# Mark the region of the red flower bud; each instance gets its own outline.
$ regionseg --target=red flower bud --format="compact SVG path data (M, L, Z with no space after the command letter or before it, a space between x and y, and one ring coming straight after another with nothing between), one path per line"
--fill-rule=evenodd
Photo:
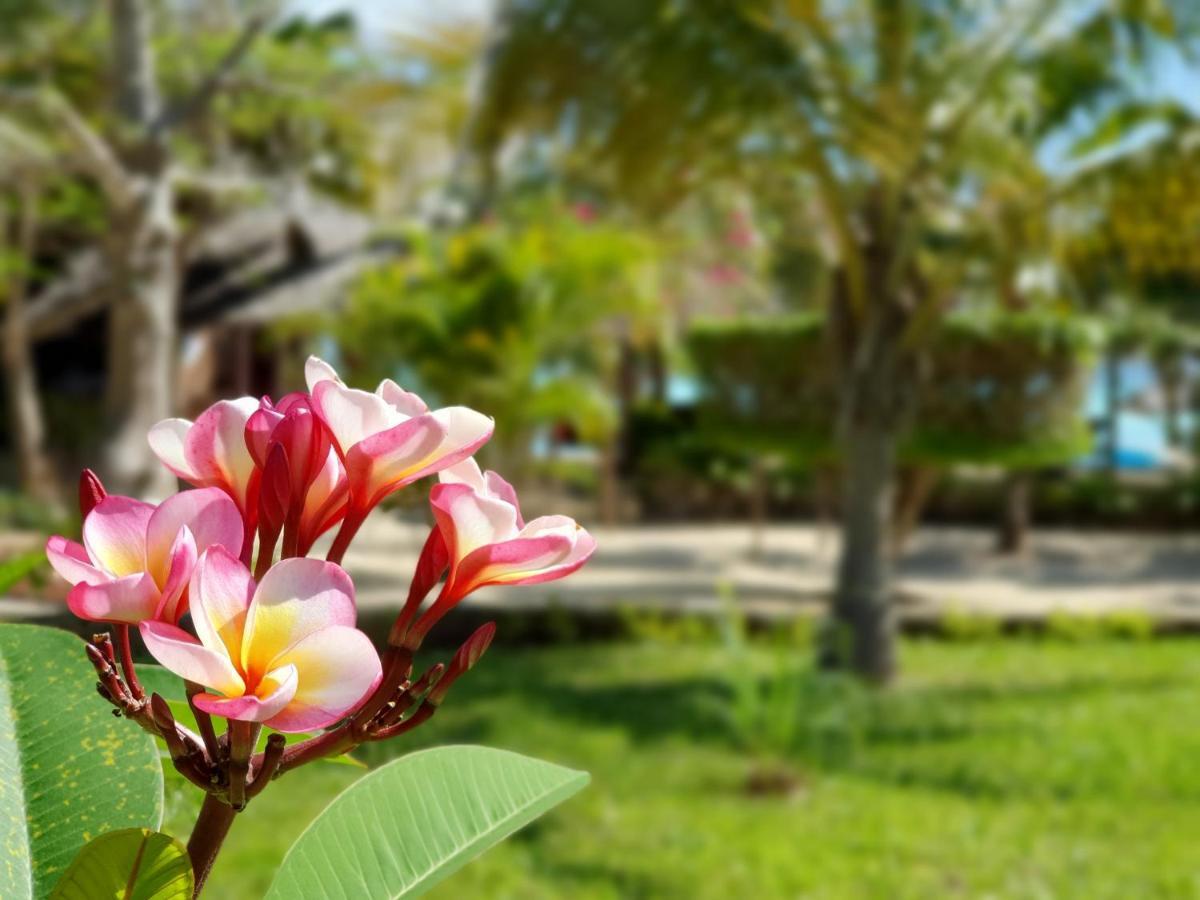
M473 667L488 649L495 635L496 627L494 622L490 622L478 628L457 651L444 675L438 681L425 700L435 706L440 704L455 681Z
M299 515L311 486L319 476L328 459L332 445L332 438L326 425L313 412L307 395L292 392L273 405L269 397L263 398L259 409L248 418L245 430L245 441L251 457L259 468L265 468L273 447L280 446L285 450L290 468L290 502L297 507L293 512Z
M78 489L79 506L81 515L85 519L93 508L101 502L107 496L107 492L103 486L98 476L91 470L85 468L81 473Z
M283 526L290 506L291 490L290 469L287 453L281 444L273 444L267 457L259 489L259 525L262 536L272 545Z
M446 572L449 565L449 552L439 528L435 525L432 529L423 547L415 569L406 603L396 620L389 635L389 644L393 646L402 646L409 626L416 616L426 596Z

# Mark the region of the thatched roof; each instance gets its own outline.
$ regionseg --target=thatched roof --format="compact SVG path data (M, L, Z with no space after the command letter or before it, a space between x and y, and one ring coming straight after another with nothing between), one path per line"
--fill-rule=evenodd
M356 275L394 253L394 246L372 242L370 217L312 194L287 208L263 206L240 210L206 228L186 244L180 316L185 329L215 321L268 321L289 313L318 311L338 301ZM62 272L30 301L26 313L31 336L36 342L58 336L104 310L110 300L107 265L99 248L87 248L68 261Z

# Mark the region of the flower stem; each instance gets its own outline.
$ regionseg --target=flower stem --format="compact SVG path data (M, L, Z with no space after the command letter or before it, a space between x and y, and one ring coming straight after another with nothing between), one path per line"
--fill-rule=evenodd
M351 727L357 732L359 737L365 734L371 721L388 703L411 673L413 657L410 652L390 646L382 656L383 672L380 682L373 693L354 715L351 721Z
M212 869L213 864L236 815L235 810L212 794L206 794L204 801L187 845L187 851L193 867L195 884L193 896L198 898Z
M230 720L229 732L230 738L229 785L229 802L234 811L239 811L245 807L247 801L246 792L250 761L261 727L258 723Z
M300 526L299 521L302 510L294 506L289 511L284 523L281 558L292 558L300 555L298 547Z
M141 701L145 695L136 675L132 655L129 624L120 624L116 628L120 653L120 662L125 681L134 699Z
M274 553L279 533L269 537L264 531L260 536L259 545L259 553L255 568L254 576L256 581L260 581L274 562Z
M218 742L210 714L197 707L195 701L196 695L203 692L204 688L197 683L185 680L185 688L190 709L197 724L198 729L209 763L214 765L219 762Z
M284 750L277 771L281 774L319 758L341 755L354 749L357 745L348 723L314 737L289 746Z
M340 564L345 553L357 532L365 520L367 512L352 508L347 511L326 558L328 562Z

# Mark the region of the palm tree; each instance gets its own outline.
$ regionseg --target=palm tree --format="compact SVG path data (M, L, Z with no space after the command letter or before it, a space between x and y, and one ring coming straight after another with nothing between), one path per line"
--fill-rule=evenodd
M984 4L960 0L817 2L809 0L532 0L499 4L494 44L468 144L482 159L490 160L510 133L523 132L578 176L608 184L641 208L658 214L719 179L761 184L764 171L815 200L832 288L827 302L839 368L839 433L843 463L842 541L826 660L882 682L895 672L894 627L887 545L898 444L912 417L932 324L957 297L962 286L965 234L978 228L977 197L1006 162L994 156L996 133L1021 136L1028 144L1107 93L1127 40L1169 35L1172 19L1154 2L1115 0L1081 11L1078 3L1012 1ZM1073 90L1049 99L1038 95L1039 86L1070 77ZM1039 109L1034 127L1026 114L1031 104Z

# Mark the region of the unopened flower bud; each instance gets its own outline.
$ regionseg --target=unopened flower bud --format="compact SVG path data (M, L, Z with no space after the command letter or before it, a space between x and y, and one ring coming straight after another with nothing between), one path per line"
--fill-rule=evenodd
M486 652L495 635L496 627L494 622L490 622L478 628L457 651L445 673L438 681L427 697L427 702L435 706L440 705L454 682L473 667Z
M107 492L97 475L91 470L86 468L81 472L78 489L79 506L81 517L86 518L95 506L105 499Z

